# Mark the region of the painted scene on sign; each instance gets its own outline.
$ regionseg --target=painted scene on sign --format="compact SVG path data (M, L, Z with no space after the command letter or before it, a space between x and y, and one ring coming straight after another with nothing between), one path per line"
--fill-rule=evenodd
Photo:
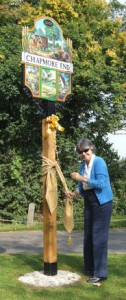
M59 93L58 97L59 101L64 101L64 99L65 99L67 95L71 93L71 79L70 74L61 72L59 72Z
M57 71L55 70L43 68L41 68L41 97L45 99L49 99L48 98L52 101L56 101L57 96L56 93L56 89L57 75Z
M58 60L67 62L71 62L72 58L72 52L71 54L72 48L72 43L70 39L65 40L63 36L62 31L57 23L53 19L49 18L42 18L37 21L35 26L33 30L29 30L29 28L25 26L23 27L22 38L22 47L24 52L40 55L44 57Z
M39 95L39 67L35 66L30 65L32 66L26 64L25 75L25 83L27 87L31 90L33 96L38 97Z

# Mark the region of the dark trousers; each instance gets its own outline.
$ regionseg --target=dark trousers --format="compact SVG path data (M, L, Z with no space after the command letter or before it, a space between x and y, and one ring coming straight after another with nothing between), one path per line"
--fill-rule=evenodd
M100 205L98 200L95 194L93 189L83 192L85 193L84 200L85 204L84 215L84 266L85 274L94 276L99 277L107 278L108 274L107 257L108 241L108 237L110 221L112 209L112 201L110 201L102 205Z

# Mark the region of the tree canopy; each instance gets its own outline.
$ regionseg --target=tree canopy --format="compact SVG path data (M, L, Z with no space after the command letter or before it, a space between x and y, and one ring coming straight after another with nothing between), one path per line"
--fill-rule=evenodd
M125 72L126 50L125 16L121 15L117 15L113 17L113 12L118 9L123 10L124 6L119 6L118 1L111 1L109 6L106 1L100 0L74 0L70 1L52 0L25 1L11 0L0 0L1 22L0 32L1 38L0 56L1 64L0 68L1 84L1 94L0 129L1 135L0 139L1 151L1 175L0 186L1 190L0 207L0 216L13 218L17 209L19 216L26 213L29 201L35 201L39 212L41 205L41 120L43 113L43 101L36 99L32 99L31 95L23 85L22 80L21 47L22 31L22 26L27 26L32 27L35 19L41 16L46 16L51 17L58 22L62 29L65 37L71 39L73 43L73 56L72 60L74 67L74 72L72 78L72 95L68 97L65 103L56 103L56 109L57 113L60 117L60 121L65 128L64 134L57 134L57 147L59 154L59 160L61 165L70 185L69 174L73 168L78 167L78 159L75 154L71 152L75 146L77 140L82 136L91 138L95 142L99 154L103 156L107 161L109 165L113 183L117 177L117 172L113 172L118 160L118 155L112 151L107 139L107 133L112 132L123 126L126 122L126 79Z

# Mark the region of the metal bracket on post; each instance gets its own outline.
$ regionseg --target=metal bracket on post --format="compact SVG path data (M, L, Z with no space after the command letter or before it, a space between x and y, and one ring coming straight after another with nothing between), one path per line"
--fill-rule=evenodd
M43 112L43 116L42 117L43 119L47 117L51 116L51 115L56 113L55 106L55 101L44 100L43 98L42 102Z
M48 263L44 262L44 275L51 276L57 275L57 262L52 263Z

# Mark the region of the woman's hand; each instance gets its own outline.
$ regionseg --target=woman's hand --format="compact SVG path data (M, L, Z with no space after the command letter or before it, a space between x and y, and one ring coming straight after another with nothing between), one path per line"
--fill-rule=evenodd
M65 198L69 198L76 197L78 194L79 196L79 191L77 190L73 191L75 192L70 192L70 191L65 193Z
M78 173L77 172L73 172L72 174L71 172L71 178L76 180L81 181L82 180L82 176Z
M65 192L65 198L71 198L73 196L73 192L68 191L70 192Z
M80 174L76 172L72 172L74 173L71 173L71 178L75 180L83 182L88 183L88 178L85 177L80 175Z

